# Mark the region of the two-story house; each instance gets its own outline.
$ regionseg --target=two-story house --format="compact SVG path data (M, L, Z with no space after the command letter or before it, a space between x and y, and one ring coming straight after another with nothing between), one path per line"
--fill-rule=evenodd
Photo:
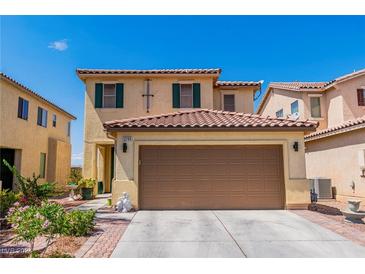
M113 203L125 192L129 193L134 207L138 209L186 209L271 208L305 207L309 201L309 186L305 172L304 147L304 134L315 130L317 122L270 118L252 114L254 95L260 88L261 82L229 81L219 81L221 69L171 69L149 70L123 70L77 69L77 75L86 85L85 102L84 158L83 176L95 178L103 183L105 192L112 191Z
M15 179L7 167L3 165L3 159L7 160L11 165L15 165L23 176L30 177L34 174L41 177L40 181L56 182L58 188L63 188L67 182L70 171L71 159L71 145L70 141L71 121L77 118L33 91L1 72L0 77L0 180L3 189L11 189L15 188Z
M337 200L345 200L351 197L365 200L365 69L339 77L329 82L290 82L270 83L257 112L261 114L276 117L289 117L319 121L319 126L315 132L305 136L307 178L326 178L331 179L332 184L335 188L335 192Z

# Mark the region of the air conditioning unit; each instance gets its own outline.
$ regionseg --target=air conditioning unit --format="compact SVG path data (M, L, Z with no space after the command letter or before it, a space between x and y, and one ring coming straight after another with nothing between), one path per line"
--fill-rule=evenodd
M332 191L331 179L325 178L312 178L314 179L310 179L310 185L312 190L317 194L319 199L331 199L333 198Z

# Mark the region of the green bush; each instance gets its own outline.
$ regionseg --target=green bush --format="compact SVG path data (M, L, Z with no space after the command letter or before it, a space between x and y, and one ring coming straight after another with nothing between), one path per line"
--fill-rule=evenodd
M63 234L69 236L74 236L78 237L81 236L85 236L94 228L95 224L94 225L95 212L94 210L82 211L78 210L74 210L67 213L65 217L65 221Z
M48 225L48 220L43 216L39 214L39 208L35 206L27 206L21 207L17 202L15 206L9 209L8 221L12 224L12 227L16 235L16 240L29 242L31 251L32 252L34 248L34 242L37 237L44 234L44 230Z
M91 210L85 211L76 210L68 212L60 205L55 203L50 203L44 202L39 206L34 205L30 206L21 206L19 202L15 202L14 207L9 208L7 218L8 222L12 224L12 227L16 235L16 240L27 241L30 245L31 254L33 252L35 239L40 236L46 237L47 241L46 247L43 252L45 252L52 240L58 235L77 236L75 237L85 236L90 233L94 226L95 211Z
M31 205L40 205L40 203L48 198L54 192L55 188L55 184L47 182L42 184L38 183L40 176L36 177L34 173L32 178L22 176L16 168L15 166L11 166L5 159L3 161L4 165L8 167L9 169L17 179L17 186L23 196L21 200L22 204Z
M96 180L91 178L85 178L81 179L78 183L79 187L82 188L94 188L94 187L96 184Z
M19 200L20 195L8 190L3 190L1 191L0 192L0 218L5 218L9 209L10 208L14 205L13 204Z
M77 185L78 183L82 178L82 176L81 169L75 168L71 168L70 177L69 175L69 180L68 184L72 184Z

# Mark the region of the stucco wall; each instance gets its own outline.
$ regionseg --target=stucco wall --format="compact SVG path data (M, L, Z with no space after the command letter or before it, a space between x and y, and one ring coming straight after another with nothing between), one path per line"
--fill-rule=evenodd
M359 106L357 96L357 89L361 88L365 88L365 76L361 76L340 83L335 86L327 92L329 97L330 96L338 101L336 105L329 110L329 117L336 117L337 119L333 118L329 124L334 125L342 122L360 117L365 115L365 106ZM342 114L339 117L339 111Z
M291 105L294 101L298 100L298 102L300 118L303 118L304 110L304 105L302 97L302 94L298 92L285 90L276 89L272 89L267 102L262 111L263 116L269 116L276 117L276 112L283 108L284 116L285 117L286 117L291 114Z
M284 117L286 117L291 114L291 103L298 99L299 115L299 119L308 119L315 120L319 122L318 130L323 129L327 127L327 110L326 97L322 95L320 98L321 102L321 118L315 118L311 117L310 102L310 95L319 94L314 92L307 92L295 91L276 89L272 89L270 94L260 113L266 116L267 115L275 117L278 110L283 109Z
M69 174L71 156L70 143L70 139L67 135L68 122L72 120L60 111L32 96L2 79L0 81L0 129L0 147L17 149L22 151L17 153L20 155L20 172L25 176L32 176L33 173L39 174L40 166L40 153L46 153L47 157L46 176L45 180L52 179L51 181L58 181L63 184L65 176ZM21 97L29 101L28 120L24 120L17 117L18 107L18 98ZM42 127L37 125L37 112L38 106L48 110L48 115L47 128ZM56 149L57 157L49 154L49 140L58 140L65 144L63 149ZM48 158L52 159L61 158L70 160L62 160L62 166L57 166L55 161L49 161ZM54 113L57 117L57 123L56 127L52 127L52 117ZM47 178L49 172L52 178Z
M236 88L232 89L226 88L225 89L221 88L215 88L214 91L214 109L219 110L223 110L224 106L223 101L223 96L226 94L230 94L235 95L235 112L252 113L254 112L253 106L254 96L254 90L256 90L256 87L243 87L241 88Z
M106 121L166 113L182 110L182 108L176 109L172 107L172 84L180 82L183 83L201 83L201 108L213 109L213 77L201 76L181 76L161 77L156 76L154 77L122 76L114 77L88 78L85 83L86 84L85 103L84 126L84 158L83 175L86 177L95 177L96 173L96 148L95 143L113 145L113 141L107 137L102 125ZM95 83L124 83L124 108L101 108L95 109L94 105L95 95ZM154 96L151 100L151 108L148 114L145 103L146 99L142 95L146 93L145 86L145 81L147 78L151 80L150 85L150 91Z
M332 182L332 185L336 187L337 195L336 199L345 200L350 197L362 198L365 203L365 178L360 178L360 171L358 159L358 154L360 150L365 150L365 129L360 129L354 131L312 141L305 143L306 149L306 158L307 178L313 178L318 177L331 178ZM354 192L350 186L354 181L355 185L355 190Z
M113 202L114 204L123 191L127 191L131 196L133 205L138 208L138 154L140 145L235 145L239 144L243 145L252 144L283 144L284 172L286 191L286 203L287 207L303 206L309 202L309 186L306 178L304 152L303 132L204 132L126 132L117 134L116 145L116 177L113 183ZM122 153L123 136L131 136L133 140L127 142L128 148L126 153ZM295 141L299 141L299 151L295 152L292 147Z

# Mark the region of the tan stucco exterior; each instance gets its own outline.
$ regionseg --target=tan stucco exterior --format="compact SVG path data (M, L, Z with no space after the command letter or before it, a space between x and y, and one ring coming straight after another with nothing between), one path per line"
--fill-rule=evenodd
M274 116L279 109L284 109L284 117L291 114L291 103L298 99L299 105L299 115L300 119L307 119L320 121L317 130L328 128L339 124L365 115L365 106L358 106L357 89L361 88L365 88L365 75L361 75L344 81L340 81L330 85L326 88L317 90L287 90L275 88L270 88L267 90L268 94L258 111L259 114ZM311 117L310 106L310 96L320 96L321 112L321 118L317 118Z
M365 203L365 178L360 176L359 154L361 153L365 154L365 128L344 133L338 134L332 136L311 141L305 143L306 149L306 165L308 178L322 177L323 178L331 178L331 183L336 189L336 199L344 201L350 198L362 199ZM351 185L355 185L353 190Z
M337 79L324 88L317 91L309 90L283 90L275 88L268 88L269 93L259 109L259 113L266 115L275 116L276 111L282 108L284 109L284 116L290 113L290 104L295 100L299 100L299 113L301 119L305 119L318 120L320 124L317 130L321 130L334 127L347 121L361 117L365 115L365 106L358 106L357 89L365 89L365 75L362 71L361 73L342 77ZM364 178L360 177L360 172L358 160L358 153L365 148L365 132L363 128L362 130L355 130L324 137L316 140L306 141L306 158L307 178L313 178L322 177L331 179L332 184L336 189L336 198L340 200L345 200L351 197L354 197L365 200L365 182ZM320 96L321 112L321 118L313 119L310 115L310 96ZM353 181L355 185L355 191L350 187Z
M85 96L84 131L84 152L83 175L85 177L95 178L104 183L104 191L109 191L111 179L110 172L110 166L111 160L110 153L114 140L108 138L103 127L104 122L112 120L175 112L186 109L172 107L172 83L200 83L201 93L201 108L222 110L222 93L235 94L236 112L253 112L253 97L255 92L259 87L255 86L241 87L219 87L214 84L217 79L217 75L184 75L160 75L90 75L86 76L82 75L79 77L84 81L86 88ZM95 83L124 83L124 108L95 108ZM150 110L147 113L146 100L142 95L146 93L146 80L150 79L150 91L154 96L151 100Z
M40 153L46 153L46 169L45 178L40 180L42 182L47 181L52 182L56 182L58 187L63 187L66 183L69 175L71 163L71 149L70 138L68 135L68 123L75 118L36 95L20 86L6 79L0 78L0 85L0 148L15 149L15 164L19 169L23 176L31 177L34 172L37 176L40 171ZM18 118L18 98L20 97L29 101L28 121ZM37 125L37 112L39 106L48 111L47 128L43 127ZM52 117L54 113L57 117L57 122L56 127L52 127Z
M287 208L305 208L309 202L309 186L305 169L303 132L164 132L122 132L114 133L116 140L116 155L115 178L113 181L113 202L114 204L124 191L129 192L134 207L138 208L138 185L139 147L142 145L263 145L267 145L278 144L283 146L284 173L285 187L285 203ZM128 137L127 145L128 147L127 152L123 153L122 144L126 139ZM299 150L297 153L292 147L295 141L299 142Z
M322 93L316 92L303 92L273 88L268 90L269 94L267 99L261 109L259 113L265 116L270 116L275 117L278 110L283 109L283 113L285 118L289 117L291 113L291 105L294 101L298 100L298 107L299 119L308 119L320 122L319 123L318 130L322 129L327 128L327 106L325 97L323 97ZM321 106L321 118L315 118L311 117L310 110L310 96L320 96Z

